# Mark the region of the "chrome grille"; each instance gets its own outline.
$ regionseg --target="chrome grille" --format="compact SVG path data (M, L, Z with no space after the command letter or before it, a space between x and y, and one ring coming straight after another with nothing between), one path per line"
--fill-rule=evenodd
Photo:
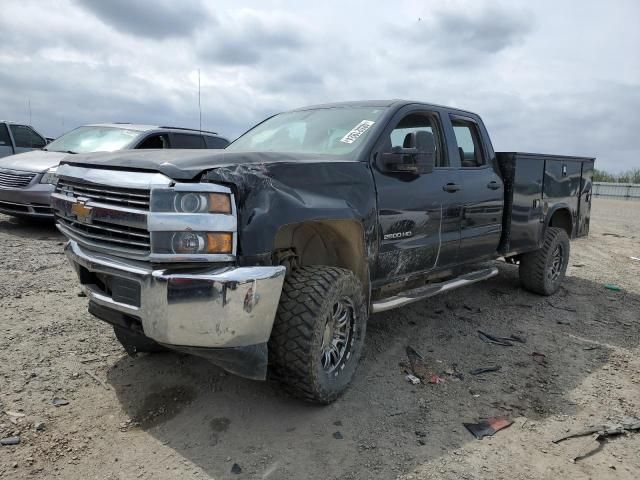
M35 173L18 171L6 169L0 169L0 188L23 188L29 185L33 179L37 174Z
M150 194L150 190L127 188L89 184L62 178L60 178L57 183L56 192L75 197L82 197L103 204L119 206L149 211Z
M147 254L150 250L150 235L146 230L110 224L103 222L95 222L91 224L87 224L61 215L57 215L58 224L78 238L88 243L103 246L110 246L142 254Z
M52 203L60 230L69 237L85 245L102 250L116 252L137 257L145 257L151 253L150 234L147 229L147 217L150 200L150 190L143 188L129 188L83 182L81 179L61 177L57 183L55 192L52 197Z

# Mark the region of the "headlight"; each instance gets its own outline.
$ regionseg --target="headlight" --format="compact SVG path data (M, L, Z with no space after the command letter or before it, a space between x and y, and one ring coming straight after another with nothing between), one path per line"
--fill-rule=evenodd
M209 192L184 192L171 189L154 189L152 194L151 209L152 212L192 213L209 213L232 214L231 196L227 193Z
M50 184L54 185L57 184L57 177L56 172L58 167L57 166L55 167L49 168L44 174L40 180L41 185L42 184Z
M233 254L233 234L230 232L204 232L182 231L180 232L152 232L151 239L153 253L160 254L176 254L183 255L206 254Z

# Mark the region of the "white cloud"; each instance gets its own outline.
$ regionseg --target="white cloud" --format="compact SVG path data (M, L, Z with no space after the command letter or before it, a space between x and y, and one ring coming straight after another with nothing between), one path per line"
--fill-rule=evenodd
M36 0L5 0L0 21L0 103L3 117L20 121L27 120L27 99L31 100L34 126L53 136L85 122L120 121L197 126L197 69L201 71L204 127L234 137L268 114L307 104L363 98L408 98L461 107L478 112L486 121L497 150L523 150L599 156L598 167L619 170L636 166L640 150L634 139L640 127L640 58L636 53L640 35L634 20L640 17L640 4L631 0L613 4L545 1L533 3L458 1L403 1L384 3L330 1L311 4L289 1L249 2L241 9L228 0L212 4L190 0L179 2L106 2L61 0L55 8L44 9Z

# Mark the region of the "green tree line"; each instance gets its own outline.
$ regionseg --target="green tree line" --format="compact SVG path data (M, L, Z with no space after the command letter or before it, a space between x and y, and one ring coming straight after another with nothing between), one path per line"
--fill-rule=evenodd
M594 169L593 181L598 182L626 183L631 183L640 184L640 169L634 169L622 172L618 174L613 174L602 170Z

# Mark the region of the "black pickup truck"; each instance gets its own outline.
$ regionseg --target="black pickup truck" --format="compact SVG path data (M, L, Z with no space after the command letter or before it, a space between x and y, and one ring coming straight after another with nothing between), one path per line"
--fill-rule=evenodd
M564 278L569 256L569 239L588 234L594 159L519 153L495 153L481 117L471 112L423 103L396 100L351 102L308 107L269 117L220 151L130 151L69 157L58 170L58 182L52 198L59 229L70 239L65 249L89 298L89 312L112 325L119 340L130 354L168 348L205 357L232 373L255 379L275 378L303 399L326 404L336 399L351 382L362 350L368 315L397 307L497 275L496 258L519 265L521 286L542 295L553 295Z

